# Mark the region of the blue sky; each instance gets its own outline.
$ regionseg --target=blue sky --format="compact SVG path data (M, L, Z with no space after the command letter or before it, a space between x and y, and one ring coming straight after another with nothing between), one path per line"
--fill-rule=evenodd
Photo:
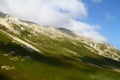
M119 6L120 0L103 0L100 2L96 3L89 0L83 0L86 4L88 8L88 15L87 19L85 19L86 22L92 24L98 24L100 25L102 29L100 31L101 34L105 36L108 40L108 42L120 49L120 36L119 38L120 34L120 13Z
M99 41L106 42L107 42L115 46L120 49L120 37L119 39L120 31L119 33L120 27L119 28L120 20L120 13L119 6L120 0L0 0L0 11L6 13L24 20L36 22L37 23L44 26L61 27L63 27L79 33L83 35L94 39Z

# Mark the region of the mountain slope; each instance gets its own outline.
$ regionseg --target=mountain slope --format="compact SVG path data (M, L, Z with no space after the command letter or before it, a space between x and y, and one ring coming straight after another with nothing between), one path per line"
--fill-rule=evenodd
M11 35L17 36L17 37L22 38L23 40L28 41L29 43L31 43L36 46L39 47L40 49L43 48L43 45L45 45L45 48L47 48L47 47L50 48L49 51L51 51L52 48L51 47L51 45L54 46L54 48L57 48L53 50L59 51L57 50L58 49L57 46L59 47L60 45L53 44L56 42L58 44L59 43L61 44L61 42L64 43L62 42L63 40L66 41L67 43L70 42L69 45L71 44L72 45L78 46L78 44L80 44L79 46L81 45L81 43L85 45L84 47L85 47L90 50L89 51L92 51L93 53L99 54L99 55L105 56L105 57L111 58L113 59L119 61L120 58L120 51L116 50L114 47L108 44L105 43L102 43L86 37L87 37L83 36L82 35L75 33L71 31L71 34L75 35L75 36L73 36L63 33L63 32L66 32L69 33L70 31L69 30L63 31L64 29L61 28L62 29L62 32L59 30L54 28L51 28L51 27L44 27L37 25L38 24L32 23L32 22L25 22L25 21L21 21L21 20L19 20L18 18L14 18L15 17L9 16L9 15L6 15L6 17L1 17L0 22L1 22L1 25L6 26L4 27L4 30L6 30L7 33L11 34ZM70 50L68 49L68 51L65 52L71 53L72 52L75 53L76 51L70 49ZM50 42L51 41L51 43L49 43L49 46L47 42L45 42L46 40ZM42 45L42 47L40 48L40 45ZM51 53L54 53L54 52L51 52ZM66 48L65 50L67 50ZM79 53L79 51L77 53ZM49 40L51 40L49 41ZM52 42L53 41L53 43ZM39 42L37 43L37 42ZM40 43L40 42L42 42ZM46 51L46 49L45 50ZM23 39L24 38L24 39ZM47 45L47 46L46 46ZM63 46L64 47L64 46ZM62 49L63 50L63 49ZM58 54L58 53L57 53Z
M34 23L23 21L8 15L5 15L0 17L0 60L1 58L0 65L1 66L0 73L0 77L4 79L1 80L74 80L107 80L105 79L112 80L119 80L120 76L119 70L120 66L120 62L118 62L120 58L119 53L120 55L119 50L117 50L113 47L107 44L98 42L94 40L88 38L76 33L72 33L74 34L74 36L69 35L65 33L65 30L63 31L54 28L48 27L43 27L38 25ZM0 14L4 15L2 14L4 13L0 13Z

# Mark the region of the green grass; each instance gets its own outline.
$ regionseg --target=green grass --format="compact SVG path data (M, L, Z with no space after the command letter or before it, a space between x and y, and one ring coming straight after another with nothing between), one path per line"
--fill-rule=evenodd
M11 42L12 41L10 37L6 36L5 34L0 32L0 42L4 41L5 42Z
M39 61L41 60L37 61L33 60L24 58L24 61L12 61L11 62L10 57L14 57L12 56L10 56L6 57L2 55L4 53L1 53L0 56L1 61L0 62L1 65L8 65L15 66L15 70L6 71L0 70L1 74L3 73L7 75L6 76L10 78L11 79L6 79L9 80L74 80L72 79L77 80L119 80L120 76L120 73L115 72L113 71L100 68L94 67L95 66L90 66L84 63L81 62L77 63L79 62L69 61L67 63L66 59L64 63L64 59L60 58L63 60L61 64L61 61L51 62L48 64L48 63L44 61ZM44 57L44 59L51 60L48 58ZM12 77L16 77L15 79Z
M84 46L85 44L75 41L78 45L76 45L71 42L73 41L68 39L70 38L64 37L64 41L60 42L62 41L52 39L44 35L40 34L39 33L39 37L32 36L32 38L27 37L27 33L22 33L21 36L17 35L14 36L16 36L23 40L25 40L25 39L21 37L25 37L33 42L32 44L44 52L43 53L33 52L29 52L24 45L14 42L13 41L10 37L0 31L0 66L6 65L9 66L13 66L16 68L12 70L4 70L0 68L0 80L119 80L120 78L120 73L112 70L112 69L117 68L119 68L120 64L120 62L115 61L110 59L99 56L85 48ZM72 52L70 52L65 49L63 48L65 48L69 49L78 53L77 55L73 55ZM16 57L19 59L15 60L11 60L11 58L15 58ZM10 54L13 51L16 53ZM8 56L3 55L5 54L8 54ZM37 45L33 44L34 43L39 44ZM108 67L106 67L102 66L104 65ZM28 55L29 57L29 58L27 57Z

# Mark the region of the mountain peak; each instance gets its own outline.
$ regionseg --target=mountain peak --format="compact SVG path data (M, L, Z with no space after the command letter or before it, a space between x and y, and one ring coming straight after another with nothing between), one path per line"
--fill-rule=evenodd
M0 12L0 17L6 17L8 15L2 12Z
M71 36L75 37L76 35L74 32L68 29L64 28L56 28L59 30Z

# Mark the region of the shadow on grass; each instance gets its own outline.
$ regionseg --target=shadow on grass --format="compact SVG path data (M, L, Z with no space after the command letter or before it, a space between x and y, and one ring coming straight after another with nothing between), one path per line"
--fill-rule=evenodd
M10 54L13 56L18 56L25 57L29 56L31 60L47 64L57 67L59 67L64 68L68 70L71 69L84 72L89 73L96 73L96 71L88 66L81 65L80 62L79 62L74 59L67 57L63 55L59 55L62 57L60 58L59 58L51 56L46 56L40 53L33 51L35 52L31 52L26 49L26 47L15 43L10 43L0 42L0 51L2 51L9 54L14 51L15 53ZM93 57L93 59L89 57L84 57L82 58L81 58L83 62L88 62L92 64L99 65L99 62L101 62L101 61L97 61L97 59L94 59ZM100 66L102 66L103 62L104 64L104 59L103 61ZM49 54L48 52L47 54Z
M11 80L9 77L1 73L0 74L0 80Z
M29 57L31 59L35 61L41 62L52 65L56 66L60 67L58 66L63 67L68 67L73 65L65 59L64 58L60 58L49 56L51 57L43 55L40 53L34 51L32 52L28 51L25 46L20 45L15 43L10 43L0 42L0 50L6 53L10 54L14 56Z
M101 59L91 58L93 57L83 56L85 57L81 57L80 60L82 60L82 61L92 65L98 66L109 69L115 68L119 68L120 70L120 62L113 60L105 57L99 58Z

